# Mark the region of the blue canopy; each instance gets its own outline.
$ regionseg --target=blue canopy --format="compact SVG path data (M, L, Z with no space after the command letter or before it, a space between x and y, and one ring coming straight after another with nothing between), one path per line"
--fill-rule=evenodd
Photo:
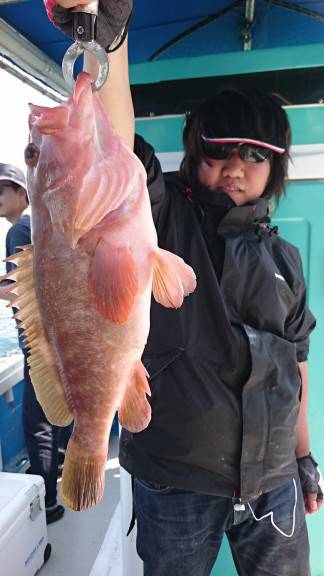
M227 0L199 0L168 0L164 2L148 0L134 0L134 13L130 28L130 64L147 62L151 56L167 43L175 40L181 34L185 35L164 51L158 58L163 59L193 56L242 50L242 30L244 23L246 1ZM252 49L324 42L324 4L322 0L257 0L255 4L255 14L252 26ZM0 6L0 17L33 43L60 65L64 54L70 43L69 39L49 22L44 9L42 0L29 0L21 2L8 2Z
M239 53L248 47L244 42L250 41L250 50L255 51L269 48L316 44L324 42L324 2L319 0L216 0L167 0L163 2L148 0L134 0L134 10L129 36L131 64L144 64L150 61L165 62L169 59L175 59L226 53ZM64 53L72 41L49 22L44 9L42 0L28 0L21 2L2 0L0 7L0 18L25 37L60 67ZM251 26L246 26L246 15L249 8L253 10L253 21ZM2 42L0 36L0 53Z

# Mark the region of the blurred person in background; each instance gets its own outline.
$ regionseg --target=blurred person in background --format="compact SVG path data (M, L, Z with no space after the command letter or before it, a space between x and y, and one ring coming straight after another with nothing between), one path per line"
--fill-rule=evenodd
M18 329L19 345L24 355L24 387L23 410L23 425L26 444L30 462L30 473L42 476L45 482L46 494L45 500L47 524L53 523L63 517L64 507L57 503L57 482L60 460L63 456L59 452L59 441L60 429L66 437L69 430L59 428L49 423L36 397L29 373L29 368L27 360L28 354L28 347L23 335L23 329ZM7 219L12 224L6 235L6 256L8 257L20 251L20 247L31 244L30 216L26 212L29 204L24 173L18 168L9 164L0 163L0 217ZM11 291L13 280L5 279L0 282L0 298L11 301L16 297ZM6 262L7 274L16 266L13 262ZM13 307L14 313L18 310Z

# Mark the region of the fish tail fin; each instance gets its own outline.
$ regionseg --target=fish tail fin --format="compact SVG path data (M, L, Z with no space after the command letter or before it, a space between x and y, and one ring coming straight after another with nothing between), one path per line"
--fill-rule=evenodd
M142 363L139 361L136 362L132 371L130 379L125 392L121 406L118 413L120 424L128 430L133 433L142 431L147 427L151 419L151 408L146 396L151 394L147 379L148 377L148 373Z
M178 308L182 305L184 297L188 295L196 289L196 277L192 268L184 262L182 258L168 251L159 248L154 254L154 260L153 283L152 289L155 300L164 306L170 308Z
M105 468L107 457L107 450L97 453L88 452L79 446L75 440L71 437L66 452L63 470L61 493L61 497L64 503L70 508L76 511L80 511L85 510L96 505L103 495L105 480Z

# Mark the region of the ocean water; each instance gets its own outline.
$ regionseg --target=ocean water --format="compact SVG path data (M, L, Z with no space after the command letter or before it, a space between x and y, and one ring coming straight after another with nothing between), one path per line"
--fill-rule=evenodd
M18 349L17 329L15 327L15 322L12 318L13 313L11 307L6 307L7 302L0 299L0 356L2 356L12 352L13 350ZM0 276L6 273L4 260L5 256L5 239L7 231L10 225L7 221L0 217Z

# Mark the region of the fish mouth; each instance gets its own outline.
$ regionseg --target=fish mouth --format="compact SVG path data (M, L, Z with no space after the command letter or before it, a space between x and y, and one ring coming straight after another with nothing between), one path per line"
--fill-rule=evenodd
M29 125L30 129L35 126L40 133L47 135L54 135L63 131L67 127L69 119L69 112L67 106L64 104L51 108L30 104L29 105L30 110L29 119Z
M88 90L92 91L91 84L91 79L90 75L86 72L81 72L78 76L76 82L72 98L73 98L74 103L77 105L85 92L90 91Z

